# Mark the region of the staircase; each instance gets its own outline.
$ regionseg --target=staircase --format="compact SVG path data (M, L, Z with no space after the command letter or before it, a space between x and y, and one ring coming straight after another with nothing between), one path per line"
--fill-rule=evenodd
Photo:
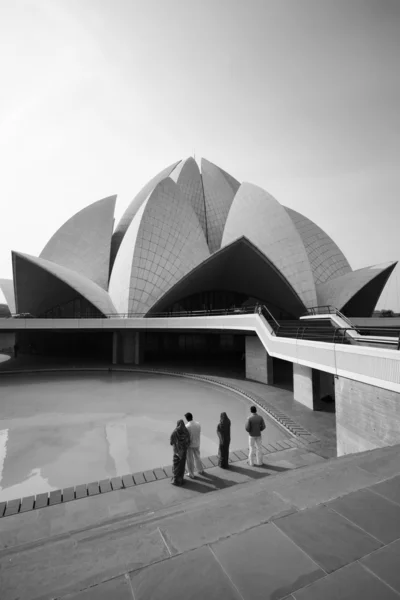
M343 331L338 331L330 319L324 318L325 319L295 320L287 320L279 321L279 327L275 328L275 333L277 337L282 337L332 343L342 343L349 344L350 342L346 337Z

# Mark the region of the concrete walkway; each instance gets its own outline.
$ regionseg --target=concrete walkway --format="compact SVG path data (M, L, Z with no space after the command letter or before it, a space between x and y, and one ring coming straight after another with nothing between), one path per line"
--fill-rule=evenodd
M217 468L183 488L176 489L164 480L122 491L119 501L115 493L71 503L71 507L86 504L84 523L72 512L66 517L66 504L0 520L0 587L2 600L66 598L85 600L112 598L117 600L200 599L280 599L301 600L358 598L380 600L400 598L400 475L399 446L336 459L325 460L313 453L293 448L264 458L265 467L251 469L253 481L232 486L245 463L225 472ZM98 521L91 517L99 500L103 502L107 497L114 500L108 507L108 518ZM200 489L212 486L216 478L225 480L219 492L203 494ZM316 463L294 469L299 458ZM125 505L125 514L118 508L120 503ZM139 492L146 489L144 498Z

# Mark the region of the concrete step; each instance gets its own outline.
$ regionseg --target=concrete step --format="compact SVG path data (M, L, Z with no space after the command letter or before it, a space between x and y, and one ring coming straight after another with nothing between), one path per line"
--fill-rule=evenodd
M264 537L272 546L272 552L279 552L279 564L284 564L284 571L292 569L294 590L312 582L299 580L295 566L304 554L276 533L276 523L300 511L321 505L354 492L359 494L352 502L362 502L363 498L372 498L376 505L378 493L374 492L373 486L400 474L399 447L391 447L337 459L333 459L267 476L249 483L233 485L214 494L197 493L195 497L185 497L185 488L178 488L180 499L171 505L172 495L177 491L164 480L151 485L134 487L103 496L117 500L118 493L129 498L131 512L116 517L117 504L107 505L107 518L88 526L84 522L89 520L101 495L66 505L72 507L86 506L85 513L71 512L69 522L62 535L54 536L66 519L65 507L58 505L46 509L0 520L0 570L2 574L2 600L10 600L17 597L23 600L62 597L123 576L126 580L137 577L141 578L154 571L143 569L155 565L164 565L167 575L176 563L182 565L190 556L175 563L177 556L203 548L219 549L231 539L237 547L242 560L259 560L264 554L252 545L247 547L255 556L247 558L243 535L254 535L247 532L268 527ZM155 488L162 490L163 504L149 508L155 499ZM21 543L29 531L36 534L36 542ZM400 510L399 504L392 500L390 506L391 517ZM153 489L146 503L139 491ZM295 455L296 449L288 450L281 462L290 460L290 454ZM167 578L160 582L163 593L168 582ZM267 596L279 598L287 596L282 589L281 595ZM266 569L273 553L266 564L256 568ZM272 573L265 578L268 585L272 577ZM53 519L51 523L47 517L53 511ZM324 578L326 573L318 572L319 577ZM349 531L345 520L342 528ZM40 519L32 519L34 515L41 515ZM118 597L111 592L106 597ZM163 597L178 597L167 593ZM229 470L223 476L232 476ZM277 453L275 465L279 463ZM214 476L219 472L214 468Z

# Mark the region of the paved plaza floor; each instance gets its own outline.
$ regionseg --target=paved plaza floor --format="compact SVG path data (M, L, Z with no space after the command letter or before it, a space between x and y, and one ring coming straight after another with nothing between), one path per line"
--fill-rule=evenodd
M182 488L174 488L167 480L0 519L0 579L2 600L66 598L77 600L107 599L136 600L223 598L277 600L352 599L392 599L400 597L399 561L400 557L400 475L399 446L336 459L326 460L305 448L294 448L264 457L264 467L250 469L245 462L237 463L227 472L215 467ZM219 491L207 493L217 486Z

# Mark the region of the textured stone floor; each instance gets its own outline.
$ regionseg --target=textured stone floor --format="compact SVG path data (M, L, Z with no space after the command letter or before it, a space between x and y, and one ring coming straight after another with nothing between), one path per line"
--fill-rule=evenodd
M166 480L124 491L131 504L132 512L114 513L118 492L103 496L115 500L108 508L108 517L99 518L88 526L70 514L68 519L60 512L49 520L48 515L60 506L0 520L0 579L2 600L66 598L84 600L110 598L135 600L189 598L193 600L207 598L291 600L338 599L362 598L367 600L400 598L399 560L400 556L400 475L399 446L336 459L325 460L312 453L316 464L295 468L299 449L289 449L265 458L267 475L241 485L230 485L213 494L204 494L199 490L168 487ZM235 470L224 472L215 468L208 473L211 478L235 479ZM86 517L99 496L70 504L75 507L87 503ZM146 499L137 500L139 490L152 489ZM207 478L199 478L190 484L202 486ZM36 514L35 527L28 522ZM283 470L272 474L277 466Z

